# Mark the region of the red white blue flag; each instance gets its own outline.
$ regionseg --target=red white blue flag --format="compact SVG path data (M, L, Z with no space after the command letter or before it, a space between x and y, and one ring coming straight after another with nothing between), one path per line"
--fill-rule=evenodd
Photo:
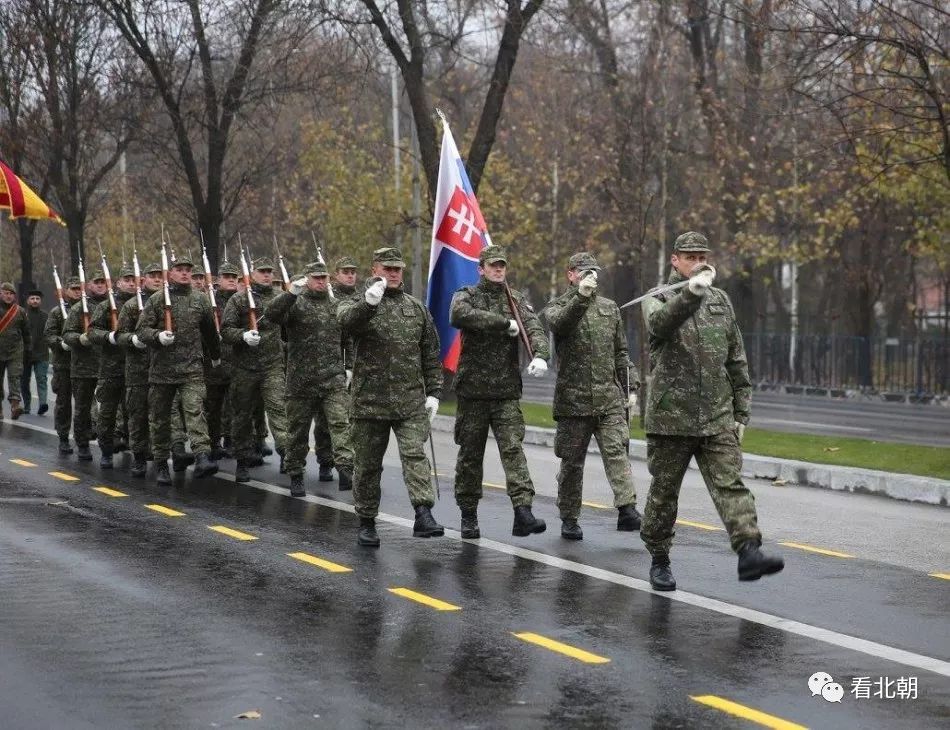
M478 283L478 260L481 249L491 243L486 225L447 121L443 117L443 133L437 191L434 211L427 293L427 305L433 317L440 338L441 348L440 354L443 367L452 372L456 371L460 350L460 332L450 325L450 306L453 295L460 287Z

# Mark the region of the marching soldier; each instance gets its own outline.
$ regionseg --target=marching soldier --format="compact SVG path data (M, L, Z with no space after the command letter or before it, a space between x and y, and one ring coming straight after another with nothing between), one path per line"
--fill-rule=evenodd
M478 268L480 279L477 285L460 288L453 296L450 311L450 323L461 331L461 351L455 385L458 401L454 439L459 446L455 477L455 497L461 512L461 533L463 538L479 538L480 534L477 518L477 505L482 496L483 460L489 429L494 433L506 478L507 492L514 509L513 536L525 536L546 531L546 523L532 514L534 490L523 448L525 425L520 405L522 390L519 355L521 330L507 298L507 256L502 246L490 245L480 251ZM511 294L535 356L527 368L528 374L541 378L547 370L548 342L537 316L522 294L512 290Z
M256 308L258 329L249 329L249 310L247 292L240 292L230 297L223 314L221 332L222 340L232 347L232 371L230 395L232 410L232 440L237 461L235 476L237 483L250 481L248 468L259 453L254 423L254 414L257 398L262 400L282 463L284 459L287 437L285 406L285 380L280 326L267 317L267 309L277 293L272 286L274 266L268 258L257 260L254 266L252 287Z
M732 548L737 552L739 581L755 580L783 569L785 560L762 552L754 498L741 479L741 440L749 419L751 388L744 345L730 300L724 291L711 287L716 271L706 263L709 249L706 237L691 231L677 237L672 252L670 284L689 280L689 285L675 293L662 294L645 301L643 312L649 334L652 379L646 411L648 466L652 477L640 535L653 558L649 574L653 589L669 592L677 587L670 568L669 554L673 539L679 492L690 459L695 457L713 502L728 532Z
M92 456L88 446L93 434L92 410L98 378L101 353L99 347L95 346L85 326L82 302L78 301L69 311L63 337L71 349L71 363L70 372L74 403L73 410L73 432L77 447L77 459L83 461L92 461ZM87 283L87 305L90 315L100 303L106 300L107 285L102 271L92 271L91 278Z
M20 394L24 354L31 351L31 336L26 314L16 301L16 290L12 283L4 282L0 287L0 394L2 394L2 378L6 371L8 395L11 409L11 418L16 421L23 412ZM2 420L2 408L0 408L0 420Z
M139 319L135 332L139 340L153 349L149 371L149 410L152 453L158 469L157 482L160 486L172 484L167 462L171 451L171 412L175 394L180 393L186 428L196 458L194 472L196 479L217 473L217 463L211 459L211 447L203 405L205 390L203 375L203 354L206 349L214 361L220 360L220 344L211 307L206 297L192 290L191 283L192 261L186 256L179 256L169 271L172 330L166 329L163 322L165 305L163 290L150 296Z
M232 375L231 354L231 346L222 341L221 346L221 364L212 368L210 358L205 357L205 377L207 390L206 401L206 410L208 422L209 434L215 459L225 458L228 452L222 447L222 437L226 437L225 441L230 443L230 430L225 428L223 417ZM238 290L238 279L242 271L234 264L225 260L219 267L216 297L219 309L223 312L229 300Z
M352 414L350 437L354 452L354 504L361 524L357 540L361 546L379 547L379 539L375 527L375 518L378 513L383 456L388 444L390 431L395 432L405 481L415 513L413 535L417 537L442 536L445 528L435 522L431 512L435 497L429 463L424 450L432 419L437 411L443 382L438 335L430 314L423 304L403 291L402 282L405 264L400 249L388 247L374 251L372 279L364 283L359 295L340 303L338 317L347 335L352 337L355 347Z
M63 338L65 323L61 307L57 304L50 311L44 331L44 337L51 354L53 369L51 388L56 397L54 408L54 426L59 438L59 455L72 455L73 450L69 440L72 419L73 401L70 369L71 365L71 349ZM80 300L82 288L78 277L69 277L66 282L66 287L63 292L64 300L67 309Z
M309 444L310 427L317 413L322 413L330 430L334 461L339 473L341 491L352 487L352 451L348 442L348 419L342 331L337 316L338 299L329 299L327 267L323 262L312 262L305 267L306 282L304 290L298 295L290 291L279 294L268 307L268 319L285 327L289 343L286 402L289 437L286 459L286 469L291 478L291 496L304 496L303 476Z
M555 335L555 347L559 365L554 397L553 416L557 423L554 454L562 460L558 474L558 505L562 522L561 534L565 539L582 540L584 535L578 523L582 501L584 466L591 436L596 437L608 481L614 493L614 505L618 510L617 530L634 532L640 528L641 518L636 509L636 495L628 453L629 431L625 413L628 392L640 385L635 377L629 382L628 348L620 311L615 302L597 294L597 273L600 269L593 254L582 252L570 257L566 274L572 286L569 291L549 303L540 316Z

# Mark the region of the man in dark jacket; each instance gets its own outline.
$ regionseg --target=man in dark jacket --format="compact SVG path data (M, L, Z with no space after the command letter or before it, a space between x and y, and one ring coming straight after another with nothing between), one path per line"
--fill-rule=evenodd
M39 404L37 414L42 416L48 411L47 388L49 357L49 350L45 342L44 333L48 315L42 308L42 291L32 289L28 294L26 302L26 316L31 335L32 348L24 356L24 369L21 379L24 413L29 414L31 410L31 381L35 375Z

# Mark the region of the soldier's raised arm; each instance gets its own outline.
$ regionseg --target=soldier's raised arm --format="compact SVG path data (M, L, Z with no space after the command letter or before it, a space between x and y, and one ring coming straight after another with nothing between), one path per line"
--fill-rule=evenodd
M580 296L576 288L548 303L542 313L543 319L554 334L558 336L565 336L574 331L584 316L593 298Z
M265 316L271 321L283 325L289 325L293 319L294 305L297 300L297 295L288 290L280 293L276 296L268 303Z
M357 333L363 330L378 311L378 299L376 304L371 304L367 299L367 291L374 285L369 279L370 286L364 285L363 289L350 298L340 303L338 311L338 320L345 329L352 333Z
M688 288L684 288L657 306L652 307L649 313L648 326L651 335L660 339L667 339L673 336L686 320L698 311L702 302L702 298L690 292Z

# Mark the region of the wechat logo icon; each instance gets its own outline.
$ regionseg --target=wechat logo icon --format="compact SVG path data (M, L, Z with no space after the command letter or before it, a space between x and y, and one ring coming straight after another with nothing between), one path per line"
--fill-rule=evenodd
M807 684L812 696L820 696L828 702L833 703L840 703L844 695L844 690L841 684L835 682L832 676L825 672L820 671L813 674L808 680Z

